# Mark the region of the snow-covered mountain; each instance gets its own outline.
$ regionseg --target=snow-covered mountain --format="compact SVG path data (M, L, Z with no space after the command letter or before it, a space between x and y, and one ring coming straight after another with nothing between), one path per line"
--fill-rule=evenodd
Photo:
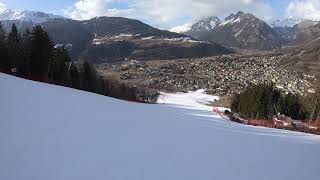
M304 20L302 18L290 17L288 18L274 20L271 24L270 23L271 27L279 27L283 28L288 27L293 27L297 24L298 24Z
M193 24L189 23L179 26L175 27L169 30L172 32L187 34L188 34L205 31L209 31L213 29L219 24L221 23L221 21L218 17L214 16L210 17L208 17L200 20L194 23Z
M178 26L175 27L170 29L171 32L180 33L184 33L190 30L192 25L191 23L186 23L188 24L185 24Z
M196 30L189 30L186 34L200 40L206 41L210 40L221 44L225 46L243 49L262 50L269 50L276 49L281 47L281 42L278 36L268 24L251 14L240 11L234 15L233 13L221 22L218 18L210 19L215 21L208 21L204 20L199 23L194 24L193 27L205 27L203 28L193 28Z
M197 22L192 25L190 31L189 29L188 33L199 32L208 31L212 30L218 25L222 22L221 21L218 17L214 16L210 17L209 17L201 20Z
M162 105L150 105L123 101L77 90L25 80L0 73L1 92L0 97L0 180L41 180L46 179L59 180L86 180L90 179L101 180L117 179L126 180L139 180L143 179L154 180L210 180L214 179L225 180L282 180L286 179L295 180L314 180L319 178L319 166L320 136L274 129L251 127L227 121L217 113L213 113L210 109L202 108L201 101L205 104L208 97L198 93L186 95L180 94L172 95L162 94Z
M9 20L18 20L27 22L31 22L36 24L46 22L50 20L61 18L65 18L64 17L56 15L40 12L24 10L25 11L18 11L16 12L9 9L7 9L0 14L0 21Z

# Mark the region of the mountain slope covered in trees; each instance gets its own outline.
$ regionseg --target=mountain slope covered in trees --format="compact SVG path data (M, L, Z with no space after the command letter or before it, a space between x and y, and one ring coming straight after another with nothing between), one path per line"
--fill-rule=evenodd
M97 71L93 65L87 61L75 63L71 61L67 51L64 46L59 47L55 46L52 40L46 31L43 30L41 26L35 26L31 32L27 29L22 35L18 32L17 27L13 24L10 32L7 35L1 24L0 25L0 70L9 73L29 79L32 79L51 83L100 94L117 98L141 102L156 103L158 92L141 87L137 87L129 84L124 84L112 79L106 79L99 75Z
M272 120L273 116L278 114L282 114L297 120L310 121L320 121L320 89L316 90L316 92L307 94L303 96L296 94L285 94L279 90L272 84L258 84L250 86L243 92L234 96L231 106L231 111L238 113L244 117L253 119L268 120Z
M85 59L97 63L121 61L125 60L126 58L138 60L169 59L201 57L232 53L230 50L214 42L206 42L198 41L188 36L154 28L137 20L118 17L99 17L84 21L79 21L68 19L54 19L40 24L49 34L57 44L62 44L69 47L68 50L73 60ZM19 30L23 31L27 28L32 28L35 24L23 21L19 22L15 21L3 21L4 26L7 31L11 28L12 23L18 23Z

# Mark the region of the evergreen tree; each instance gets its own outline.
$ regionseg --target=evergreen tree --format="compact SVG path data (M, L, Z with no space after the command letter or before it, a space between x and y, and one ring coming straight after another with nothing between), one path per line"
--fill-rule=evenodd
M68 72L70 68L69 66L71 65L70 62L71 60L66 49L62 48L63 49L56 49L54 53L54 56L52 60L50 69L49 70L52 79L58 82L60 82L60 84L67 84Z
M58 84L84 90L91 92L123 99L142 102L146 99L149 103L151 98L151 100L155 100L158 94L153 92L150 97L147 92L134 86L123 84L116 80L107 80L98 75L96 68L90 63L86 61L83 63L81 71L79 72L78 68L71 60L66 49L53 49L53 43L48 34L40 26L36 26L31 33L27 28L22 37L17 30L16 26L13 24L10 33L6 39L6 34L1 24L0 25L0 69L9 70L12 68L18 68L20 75L31 75L31 78L41 78L46 77Z
M92 92L97 92L98 84L98 78L96 70L94 66L90 63L86 61L84 61L83 66L83 82L84 90L86 90Z
M282 113L295 119L306 119L307 117L302 105L300 97L298 95L294 95L289 93L289 94L285 96L283 101L282 108Z
M22 41L23 63L23 69L22 67L21 71L26 74L30 74L31 73L30 71L31 55L31 32L27 28L22 37Z
M0 69L7 70L9 69L10 65L8 58L7 48L6 43L6 33L0 21Z
M280 91L276 90L273 84L268 85L264 84L254 85L249 87L242 93L235 95L232 102L231 108L233 112L237 112L244 116L251 118L260 119L272 119L273 115L279 113L284 114L291 117L295 119L300 119L304 120L307 116L307 112L302 104L301 98L297 95L289 94L285 96L280 93Z
M43 30L41 26L35 26L33 30L31 36L31 64L30 62L31 68L31 73L34 75L42 77L48 77L48 73L51 65L51 63L53 52L53 44L51 39L47 33Z
M73 63L72 62L69 70L69 83L70 87L78 89L80 89L80 79L79 72L77 66Z
M311 110L309 114L309 119L312 120L319 120L320 122L320 89L318 89L315 94L313 94L312 102L311 100L310 103L311 103L310 110Z
M22 55L21 40L21 36L17 29L16 25L14 24L13 23L10 33L8 34L7 41L8 49L8 53L10 61L10 64L11 68L18 68L19 70L21 63L22 65Z
M304 97L303 101L303 105L305 110L309 110L307 119L310 120L320 120L320 90L319 88L316 92L316 93L309 94Z

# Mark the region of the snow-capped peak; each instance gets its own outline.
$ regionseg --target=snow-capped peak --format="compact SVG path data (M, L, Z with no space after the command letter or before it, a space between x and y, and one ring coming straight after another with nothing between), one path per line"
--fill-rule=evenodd
M213 29L219 24L221 23L220 19L217 17L216 16L212 16L212 17L205 18L199 21L192 25L190 31L192 32L196 32L209 31Z
M207 18L206 18L199 21L194 25L195 28L200 29L210 30L213 29L221 22L219 18L215 16Z
M272 27L292 27L296 25L297 24L298 24L303 21L303 19L294 17L291 17L287 18L274 20L271 24Z
M0 17L2 20L2 17L6 17L13 16L11 15L15 13L15 12L9 9L8 9L4 10L4 11L0 13Z
M249 14L245 14L244 12L240 11L236 14L233 14L233 13L229 16L225 18L225 20L220 23L219 26L224 26L228 24L231 24L238 23L242 20L240 19L243 19L243 16L248 15L249 17Z
M183 33L189 31L191 28L192 24L188 23L186 24L182 24L184 25L177 26L169 30L172 32L181 33Z
M30 22L37 23L42 23L50 20L60 18L64 18L61 16L40 12L32 11L23 10L25 11L18 11L16 12L9 9L8 9L1 13L0 14L0 20L17 20Z
M200 20L193 24L188 23L180 26L175 27L169 30L172 32L182 33L191 32L196 32L209 31L213 29L219 24L221 23L220 19L218 17L214 16L206 18Z

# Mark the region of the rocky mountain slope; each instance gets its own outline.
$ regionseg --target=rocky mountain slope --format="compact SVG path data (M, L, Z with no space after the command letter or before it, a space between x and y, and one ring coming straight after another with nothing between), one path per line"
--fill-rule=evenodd
M221 20L216 16L210 16L212 17L205 18L198 21L192 24L193 23L188 23L183 25L172 28L170 31L173 32L190 35L193 34L194 37L196 37L196 34L205 31L209 31L213 29L219 24L221 23Z
M189 30L185 32L181 32L184 34L191 35L194 37L200 37L201 35L201 33L208 32L212 30L218 26L221 22L221 21L218 17L214 16L206 18L205 18L193 24Z
M276 29L283 39L286 47L283 51L287 53L283 58L283 66L287 69L293 70L304 73L310 73L314 74L317 78L318 82L319 82L320 78L320 24L316 21L305 20L292 27L288 27L281 29L280 28ZM316 83L317 87L318 85L319 83ZM281 32L278 31L281 30Z
M223 21L219 23L212 29L193 32L187 32L187 34L193 37L197 38L201 40L208 40L216 42L221 44L225 46L236 48L254 50L270 50L274 49L281 48L282 45L280 37L278 35L268 24L252 15L253 14L245 13L240 11L236 14L232 14Z
M127 59L144 60L181 58L210 56L219 54L230 53L231 51L215 43L205 42L198 41L185 35L160 30L152 27L137 20L114 17L100 17L85 21L63 20L56 20L47 22L42 24L57 43L65 44L70 43L73 47L70 54L77 58L85 58L93 61L97 63L111 62L124 60Z
M292 27L278 27L274 28L277 33L283 38L284 42L288 45L295 45L303 43L308 41L311 40L319 35L320 35L320 25L318 21L304 20L299 23L295 25Z
M320 33L319 35L308 40L304 43L294 47L295 48L291 48L289 52L285 58L285 66L291 69L299 70L301 72L310 72L314 74L320 78Z
M283 28L288 27L292 27L299 23L303 21L304 20L300 18L290 17L289 18L279 19L274 20L270 25L272 25L270 26L274 28L277 27Z

